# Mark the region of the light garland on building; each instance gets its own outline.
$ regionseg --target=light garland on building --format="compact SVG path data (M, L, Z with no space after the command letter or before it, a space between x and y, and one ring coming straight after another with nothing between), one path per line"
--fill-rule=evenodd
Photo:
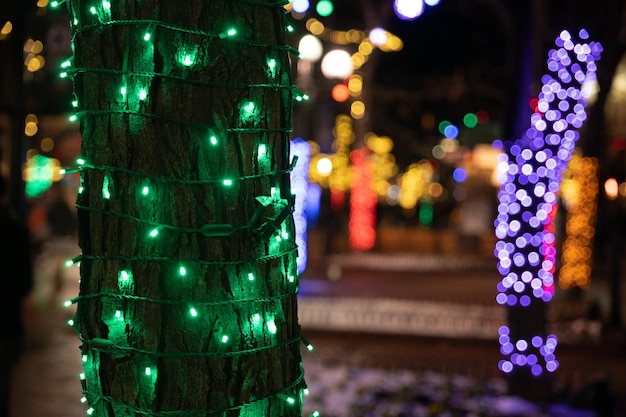
M305 388L298 343L313 348L287 316L295 317L298 274L292 214L295 202L289 186L289 177L298 162L295 157L289 165L288 136L291 131L291 101L304 98L290 83L288 53L296 52L276 36L277 42L263 40L249 28L213 22L201 30L182 27L179 22L129 17L127 3L103 1L88 2L68 1L75 57L62 65L61 77L74 79L76 94L74 120L80 122L83 139L82 155L76 166L65 170L82 175L77 204L82 230L79 235L82 253L69 262L81 265L81 294L65 303L77 305L76 317L68 323L79 333L84 369L80 379L89 416L130 415L170 416L213 415L265 415L268 409L275 415L300 415ZM238 99L225 105L233 107L230 117L219 117L209 106L191 114L166 113L162 91L187 98L194 89L218 89ZM211 57L235 51L254 58L246 79L219 83L206 76L216 64ZM279 355L293 366L274 379L225 374L219 363L227 363L233 374L252 364L266 365ZM182 398L177 407L159 397L161 391L178 384L182 389L189 384L206 388L206 401L192 404ZM120 61L100 61L90 48L104 35L128 39L128 47L120 52ZM249 13L269 17L282 15L285 1L238 0L234 6ZM129 140L124 150L97 139L100 129L106 129L108 119L127 125ZM109 230L130 231L136 242L97 241ZM199 366L208 368L202 376L182 375L176 370ZM134 160L123 167L114 156L124 151ZM208 205L239 208L233 212L207 212ZM159 126L160 137L146 137L146 127ZM163 177L159 163L166 163L176 175ZM196 210L180 206L185 198L198 202ZM245 145L254 140L252 155L241 155ZM178 42L165 45L159 39L173 37ZM90 87L96 84L112 87L104 92ZM273 118L280 118L281 127L268 126ZM239 163L229 164L229 155L239 155ZM249 247L229 247L237 242L249 242ZM220 390L225 380L232 398ZM241 193L243 189L254 190L256 196ZM164 333L179 335L168 340ZM283 384L287 375L297 375Z
M549 73L542 77L542 87L536 111L531 117L530 126L523 138L511 145L507 153L501 155L499 166L501 188L499 194L498 215L495 224L498 241L495 250L498 261L498 269L503 278L498 287L497 302L512 309L529 307L534 303L543 303L551 300L553 293L553 281L554 261L551 256L546 256L546 250L555 240L555 234L546 229L556 201L562 174L572 154L579 135L578 131L587 117L585 110L586 98L582 87L583 83L595 78L596 64L602 50L601 45L595 42L587 42L588 33L582 29L579 34L582 43L576 43L568 31L563 31L556 40L556 49L549 51L547 65ZM500 331L501 353L507 357L499 362L499 368L508 374L518 368L527 368L535 376L540 376L544 371L553 372L559 366L553 354L557 343L556 336L539 334L529 337L514 327L504 326Z

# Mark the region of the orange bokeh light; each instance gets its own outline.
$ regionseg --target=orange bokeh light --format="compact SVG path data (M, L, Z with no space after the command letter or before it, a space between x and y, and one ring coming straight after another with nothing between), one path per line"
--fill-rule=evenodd
M336 84L332 89L331 94L333 99L338 102L343 102L347 101L350 96L350 91L348 87L346 85L342 84Z

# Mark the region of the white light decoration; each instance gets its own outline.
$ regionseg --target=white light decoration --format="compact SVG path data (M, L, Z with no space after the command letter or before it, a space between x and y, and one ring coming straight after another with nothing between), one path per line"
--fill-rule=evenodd
M554 275L556 255L554 231L550 227L562 175L579 137L578 130L586 119L586 99L581 91L582 85L595 78L596 64L602 50L598 42L587 42L588 34L584 29L579 32L581 42L576 44L569 32L563 31L556 40L556 48L549 51L547 65L550 74L544 74L536 112L531 115L530 126L523 138L507 145L507 152L500 155L498 168L500 184L498 214L495 221L496 235L499 240L495 248L495 254L498 259L498 269L503 278L498 285L497 302L510 308L522 308L552 300L554 289ZM508 358L500 362L499 368L506 373L513 372L516 367L529 367L531 374L538 378L544 371L553 372L559 366L554 356L557 340L555 336L538 334L527 340L528 336L516 334L519 330L505 326L500 331L501 352ZM540 333L546 329L537 329Z
M345 79L353 73L353 64L351 56L346 50L336 49L326 53L322 59L321 65L321 69L324 76L329 79Z
M332 162L329 158L325 157L319 159L316 166L318 171L321 176L328 176L331 174L333 166Z
M296 261L298 274L302 274L306 268L307 256L307 216L306 211L307 201L309 162L310 164L311 147L306 141L300 138L290 141L290 148L291 158L296 157L298 158L295 166L290 175L292 192L295 196L294 209L293 215L296 233L296 244L298 248L297 259Z
M307 34L301 38L298 45L299 59L310 62L314 62L318 61L321 57L323 52L323 46L319 38L311 34Z
M394 0L394 9L396 14L400 19L407 20L413 20L419 17L423 12L424 8L424 4L423 0Z
M371 43L375 46L377 46L384 45L387 41L388 37L387 32L383 29L379 27L372 29L369 34L369 39Z
M292 8L294 12L299 13L306 13L308 10L310 6L310 2L307 0L293 0L292 4Z

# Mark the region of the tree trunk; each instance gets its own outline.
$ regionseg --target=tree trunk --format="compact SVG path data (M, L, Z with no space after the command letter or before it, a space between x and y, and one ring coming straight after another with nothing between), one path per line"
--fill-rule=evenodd
M292 92L287 49L284 45L282 6L271 0L145 0L93 3L69 0L74 52L73 74L82 136L81 189L78 196L81 285L74 328L80 333L85 371L83 387L89 406L88 414L99 416L149 415L154 416L300 416L303 385L296 306L297 279L288 158Z

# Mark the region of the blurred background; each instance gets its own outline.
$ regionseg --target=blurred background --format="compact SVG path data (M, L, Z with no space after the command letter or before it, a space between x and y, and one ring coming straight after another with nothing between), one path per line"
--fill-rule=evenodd
M585 30L604 47L596 78L583 85L589 102L588 119L562 181L554 223L557 251L555 296L548 310L548 326L560 339L561 365L554 377L554 400L585 415L617 416L626 395L624 254L626 187L626 8L622 0L423 0L295 0L285 6L289 28L286 39L301 55L292 62L292 79L301 93L294 104L292 153L300 157L292 180L297 202L301 278L300 322L317 350L305 358L312 394L308 408L319 408L323 415L580 415L571 409L554 411L506 396L506 380L499 372L498 328L506 322L505 310L495 302L500 276L496 268L494 223L498 205L498 161L505 142L520 139L535 111L548 52L562 30ZM72 121L72 82L63 76L63 62L71 56L70 32L64 8L53 9L48 0L2 1L0 15L0 169L10 183L11 202L26 218L36 246L36 285L27 307L29 348L16 376L16 416L83 415L80 399L78 340L62 324L72 313L56 307L77 293L78 270L64 268L65 259L78 255L74 202L79 183L76 175L63 175L61 167L73 165L80 152L81 140L77 124ZM485 406L484 397L501 399ZM465 401L452 401L454 392ZM436 387L417 392L414 387Z

